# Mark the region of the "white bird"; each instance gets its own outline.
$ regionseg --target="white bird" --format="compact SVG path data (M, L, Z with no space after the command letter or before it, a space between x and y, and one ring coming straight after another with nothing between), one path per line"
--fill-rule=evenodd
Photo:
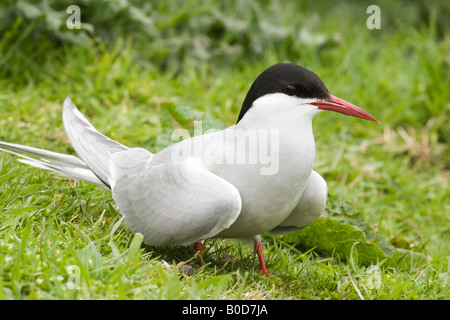
M79 111L68 96L63 104L63 123L71 144L80 158L73 156L0 141L0 149L20 156L19 161L37 167L54 171L71 178L90 182L98 186L111 190L112 196L131 231L141 233L146 244L154 246L169 244L187 245L194 244L197 251L201 253L203 246L202 241L208 238L254 238L254 247L260 262L260 271L263 275L268 272L263 259L260 234L267 232L282 234L305 227L322 214L326 204L327 194L327 184L321 176L313 170L315 154L315 143L312 130L312 119L318 113L327 110L378 122L375 118L363 110L330 94L320 78L311 71L293 64L279 63L268 68L257 77L246 96L236 124L224 130L197 136L178 142L155 154L141 148L129 148L99 133Z

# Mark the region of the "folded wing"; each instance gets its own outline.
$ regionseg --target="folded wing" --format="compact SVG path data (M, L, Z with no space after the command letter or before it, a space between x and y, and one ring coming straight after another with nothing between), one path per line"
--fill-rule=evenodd
M285 234L305 227L311 223L322 214L325 209L328 189L325 180L316 171L312 171L299 202L289 216L278 226L270 231L272 234Z
M159 161L158 154L154 155L143 149L137 148L113 154L110 167L112 194L124 217L127 225L133 232L143 233L145 243L151 245L178 244L184 245L196 242L211 237L230 226L237 218L241 210L241 200L238 190L230 183L205 169L200 163L191 158L178 163L167 161Z

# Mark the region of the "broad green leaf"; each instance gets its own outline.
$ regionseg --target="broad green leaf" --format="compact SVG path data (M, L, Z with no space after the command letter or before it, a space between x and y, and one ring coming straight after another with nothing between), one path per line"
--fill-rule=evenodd
M371 240L367 240L364 232L359 228L355 226L339 222L337 219L329 217L320 217L309 226L301 230L282 236L283 241L297 246L303 249L307 249L315 247L317 252L328 255L337 254L341 259L345 259L350 256L353 245L357 251L359 264L367 265L374 264L386 258L385 253Z
M389 241L378 234L373 234L369 225L365 223L360 213L349 204L334 196L330 196L326 216L319 217L310 225L300 230L281 236L282 241L303 250L309 250L313 248L318 253L329 256L336 255L341 259L348 260L352 256L352 261L358 264L366 266L375 264L386 259L385 266L396 266L402 269L406 269L426 263L427 257L425 254L408 250L407 241L400 238L393 238L390 242L396 244L400 241L400 245L392 246Z

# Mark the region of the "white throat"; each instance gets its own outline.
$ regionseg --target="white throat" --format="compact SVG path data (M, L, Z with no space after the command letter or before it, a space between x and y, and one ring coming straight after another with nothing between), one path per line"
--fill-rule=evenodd
M299 167L304 167L305 172L312 169L315 153L315 143L312 128L312 120L314 116L323 111L308 103L315 101L314 99L302 99L284 94L280 93L276 93L263 96L256 100L241 120L234 126L234 130L238 129L242 129L246 131L267 130L276 130L279 137L278 141L278 145L280 164L285 166L285 170L291 170L295 171Z
M289 96L282 93L274 93L272 94L268 94L257 99L236 126L244 129L265 127L270 128L284 128L292 126L295 132L295 128L300 131L305 126L310 127L314 116L323 111L308 103L316 101L316 99L303 99L293 96Z
M313 168L315 153L315 144L312 129L312 120L315 114L321 112L317 108L298 98L276 93L264 96L256 100L241 120L234 126L227 129L236 134L240 130L247 132L249 137L253 131L260 138L264 130L269 131L271 136L274 131L278 132L278 141L270 141L271 164L269 174L262 173L260 165L246 165L244 171L232 166L213 166L208 169L235 185L242 196L242 210L241 214L236 223L219 235L226 237L241 237L248 232L257 234L266 228L274 228L291 213L293 209L298 202Z

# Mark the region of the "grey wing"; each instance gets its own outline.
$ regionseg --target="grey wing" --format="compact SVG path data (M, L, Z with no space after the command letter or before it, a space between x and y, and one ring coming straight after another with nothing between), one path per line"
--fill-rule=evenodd
M129 148L107 137L96 130L92 125L80 112L75 106L69 97L64 100L63 111L63 123L68 137L73 147L81 159L90 169L106 186L110 187L110 183L109 163L112 154L121 151L128 150Z
M161 162L158 158L158 154L154 155L144 149L136 148L113 154L110 166L112 194L124 217L127 225L133 232L143 233L145 243L151 245L178 244L183 245L193 243L211 237L230 226L237 218L241 210L241 200L239 192L231 183L208 171L194 159L188 159L179 163L174 163L170 161Z
M270 231L272 234L285 234L305 227L311 223L322 214L325 209L328 189L325 181L316 171L312 171L301 197L298 203L290 215L278 226Z

